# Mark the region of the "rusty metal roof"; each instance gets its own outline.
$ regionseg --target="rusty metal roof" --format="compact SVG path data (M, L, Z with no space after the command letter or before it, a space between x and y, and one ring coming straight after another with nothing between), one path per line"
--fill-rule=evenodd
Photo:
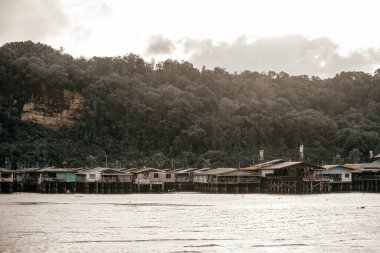
M322 170L323 168L319 166L308 164L304 162L282 162L280 163L266 167L262 168L264 170L272 170L288 168L297 165L303 165L309 167L311 167L315 169L319 169Z
M283 162L285 162L281 159L274 159L276 160L272 160L267 162L261 163L254 165L253 165L249 167L242 168L242 170L256 170L260 169L276 164Z

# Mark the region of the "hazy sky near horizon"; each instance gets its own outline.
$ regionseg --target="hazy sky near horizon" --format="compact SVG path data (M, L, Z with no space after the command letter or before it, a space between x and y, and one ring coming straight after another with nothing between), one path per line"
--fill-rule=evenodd
M137 1L109 0L0 0L0 44L15 41L28 40L43 42L56 48L63 47L66 52L76 57L113 56L135 53L148 60L153 58L158 61L170 58L189 61L197 67L213 68L217 66L225 68L229 71L241 71L245 70L260 71L284 71L291 74L319 75L324 77L331 76L340 71L363 71L371 73L380 67L380 34L378 30L380 1L368 0L333 1L329 0L218 0L194 0L190 1L162 0L141 0Z

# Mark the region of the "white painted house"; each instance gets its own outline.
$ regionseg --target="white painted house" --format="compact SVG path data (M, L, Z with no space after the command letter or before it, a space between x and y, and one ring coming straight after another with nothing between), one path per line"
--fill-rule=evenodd
M158 169L153 168L149 168L143 167L145 168L141 168L131 169L127 171L135 175L135 177L134 184L137 185L138 189L140 189L140 187L145 185L149 185L149 189L150 191L154 190L155 186L161 186L159 190L164 190L165 183L175 183L175 176L174 171L166 171Z
M325 169L322 171L322 175L324 176L328 176L330 178L330 182L333 183L348 183L352 182L352 172L354 169L347 167L343 165L324 165L326 166L321 166Z
M127 183L132 182L132 176L134 176L130 173L114 169L108 168L102 168L99 167L95 168L77 170L76 173L76 182L81 183L103 182L116 182Z

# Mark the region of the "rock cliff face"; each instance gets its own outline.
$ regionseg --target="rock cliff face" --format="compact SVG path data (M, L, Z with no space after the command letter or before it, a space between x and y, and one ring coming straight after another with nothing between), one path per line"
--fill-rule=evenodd
M59 105L55 105L49 101L46 103L40 101L33 100L25 104L21 116L21 120L28 121L40 124L46 127L54 129L58 129L63 126L71 126L75 124L80 118L83 112L84 100L83 96L77 93L65 90L63 93L63 101L60 102Z

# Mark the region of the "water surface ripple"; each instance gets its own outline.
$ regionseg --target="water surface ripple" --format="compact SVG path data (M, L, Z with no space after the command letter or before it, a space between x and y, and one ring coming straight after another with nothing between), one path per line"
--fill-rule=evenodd
M322 194L318 195L214 194L185 193L112 195L52 194L15 193L8 195L0 195L0 252L89 252L93 253L116 252L380 252L380 194L358 193Z

